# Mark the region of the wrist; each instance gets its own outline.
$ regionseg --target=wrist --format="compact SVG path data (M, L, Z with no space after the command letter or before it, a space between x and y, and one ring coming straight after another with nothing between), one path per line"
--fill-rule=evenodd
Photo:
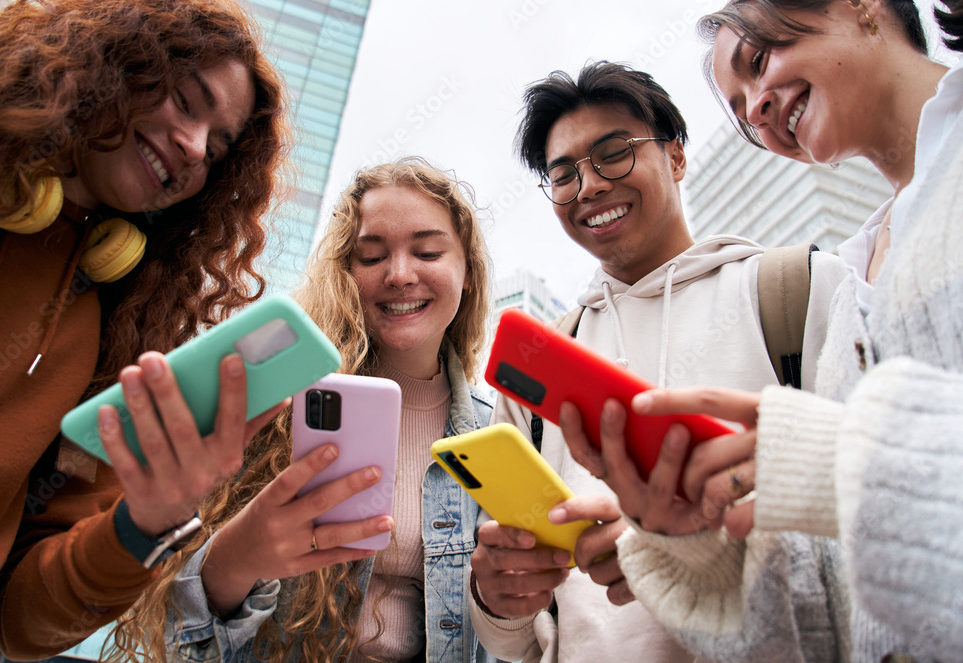
M118 538L127 551L148 569L171 556L185 545L201 527L202 523L196 513L188 520L156 536L144 533L132 519L126 500L121 500L116 507L114 515L114 527Z
M484 613L493 618L503 620L507 618L497 614L489 608L483 599L477 584L477 578L475 572L471 570L470 577L470 588L472 596L477 605Z

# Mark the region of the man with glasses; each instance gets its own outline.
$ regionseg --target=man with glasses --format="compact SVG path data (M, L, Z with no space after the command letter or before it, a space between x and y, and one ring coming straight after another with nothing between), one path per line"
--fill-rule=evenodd
M599 260L600 268L578 302L584 309L559 321L563 332L663 388L712 383L752 391L777 382L759 324L756 275L762 246L735 236L718 236L695 243L686 228L679 188L686 171L686 124L666 92L647 74L601 61L584 67L577 82L559 71L527 88L525 115L516 140L523 163L542 176L541 186L567 235ZM691 662L693 658L634 600L619 569L615 541L626 526L613 493L572 458L559 428L547 422L532 425L531 412L500 396L492 422L509 421L535 439L542 424L541 452L578 497L566 502L561 522L580 519L599 521L580 537L575 554L578 569L567 570L568 552L535 547L532 534L486 522L478 531L478 546L472 557L472 620L478 637L488 651L506 660ZM810 388L815 361L824 337L829 300L844 271L833 255L815 253L812 257L812 282L804 349L803 383Z

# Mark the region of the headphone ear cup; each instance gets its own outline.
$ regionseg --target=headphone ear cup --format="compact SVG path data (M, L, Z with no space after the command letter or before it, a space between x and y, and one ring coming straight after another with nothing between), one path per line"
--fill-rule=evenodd
M0 228L19 234L31 234L39 232L51 225L56 219L62 207L64 198L61 180L56 177L47 177L40 180L35 188L33 201L10 216L0 220Z
M133 270L145 253L146 237L136 226L121 218L111 218L100 223L92 231L78 265L94 282L112 282L121 278Z

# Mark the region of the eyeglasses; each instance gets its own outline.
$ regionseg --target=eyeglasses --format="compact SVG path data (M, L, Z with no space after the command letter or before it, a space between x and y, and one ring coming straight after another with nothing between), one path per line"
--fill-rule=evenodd
M669 139L658 137L626 138L615 136L602 141L591 150L590 155L574 163L564 163L556 165L549 169L538 186L553 203L560 205L568 204L577 198L582 186L582 179L577 166L585 160L589 160L596 172L602 177L608 180L616 180L626 176L632 171L635 161L634 143L646 141L665 141Z

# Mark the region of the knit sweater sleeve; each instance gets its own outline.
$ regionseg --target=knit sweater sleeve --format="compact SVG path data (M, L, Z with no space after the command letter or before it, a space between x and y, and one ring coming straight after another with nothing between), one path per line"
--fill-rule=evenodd
M924 653L938 660L954 660L963 648L963 536L957 524L963 521L963 496L960 479L963 474L963 445L959 444L963 427L963 375L943 371L905 357L885 361L861 381L848 400L839 433L836 474L839 523L844 553L856 599L872 614L911 641L913 651Z
M703 532L683 537L668 537L634 528L628 530L618 539L620 565L636 598L687 648L706 660L748 662L833 660L837 646L827 605L827 596L821 580L819 552L813 538L795 534L752 533L746 542L733 540L723 532Z

